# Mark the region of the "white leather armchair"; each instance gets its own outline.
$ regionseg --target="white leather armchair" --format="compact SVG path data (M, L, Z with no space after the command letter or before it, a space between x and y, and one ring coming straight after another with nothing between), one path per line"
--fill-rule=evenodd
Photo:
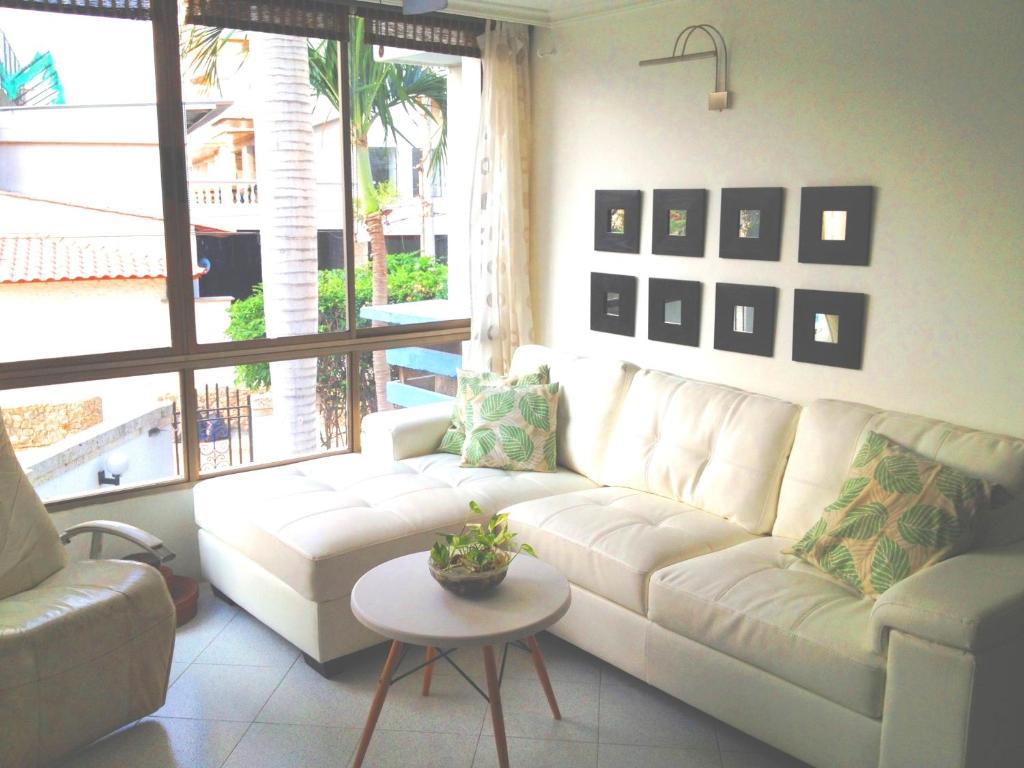
M15 768L48 765L96 739L159 708L164 703L174 642L175 610L163 579L156 569L137 562L92 560L68 563L57 532L39 498L21 470L0 419L0 767ZM131 540L163 561L172 557L158 540L131 526L99 521L70 529L62 536L66 541L80 533L94 533L93 554L100 554L99 536L108 532Z

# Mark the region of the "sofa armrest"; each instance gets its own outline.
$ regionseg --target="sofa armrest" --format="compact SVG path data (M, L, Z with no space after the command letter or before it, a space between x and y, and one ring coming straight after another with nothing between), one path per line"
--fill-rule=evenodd
M439 444L452 419L453 402L443 402L420 406L373 413L363 418L361 429L361 453L375 459L393 461L429 454L436 452Z
M1024 632L1024 541L1009 546L972 551L939 563L900 582L884 593L872 608L871 627L876 650L883 651L891 629L944 645L972 652L988 649Z

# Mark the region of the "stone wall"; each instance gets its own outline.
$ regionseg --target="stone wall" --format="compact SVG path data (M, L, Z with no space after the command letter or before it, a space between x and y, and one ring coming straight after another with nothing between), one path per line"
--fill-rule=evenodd
M13 445L16 450L43 447L54 444L71 434L82 431L103 421L102 399L97 397L79 401L64 403L49 403L8 408L3 410L3 419Z

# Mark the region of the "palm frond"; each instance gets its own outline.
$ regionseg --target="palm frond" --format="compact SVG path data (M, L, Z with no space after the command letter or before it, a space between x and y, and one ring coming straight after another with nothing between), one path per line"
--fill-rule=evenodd
M233 39L247 39L247 35L236 30L216 27L187 26L188 33L181 38L180 53L182 60L188 64L189 68L208 89L220 88L220 75L219 68L220 56L225 45Z

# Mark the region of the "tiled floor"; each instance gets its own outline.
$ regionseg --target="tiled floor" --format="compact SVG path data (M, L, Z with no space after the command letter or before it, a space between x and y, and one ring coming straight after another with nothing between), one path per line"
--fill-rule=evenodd
M298 650L243 612L214 598L204 585L198 617L179 631L166 706L154 715L112 734L67 763L64 768L301 768L339 767L350 765L383 659L383 645L352 656L349 669L331 681L323 678L305 665ZM553 637L543 635L541 643L563 715L561 723L553 720L527 654L510 648L502 693L512 766L548 768L796 768L799 763ZM430 699L421 697L418 674L395 685L388 696L365 766L407 768L487 768L498 765L486 702L446 664L437 665ZM482 663L477 652L462 651L458 661L476 680L482 681ZM406 669L421 660L421 649L412 649L406 659Z

